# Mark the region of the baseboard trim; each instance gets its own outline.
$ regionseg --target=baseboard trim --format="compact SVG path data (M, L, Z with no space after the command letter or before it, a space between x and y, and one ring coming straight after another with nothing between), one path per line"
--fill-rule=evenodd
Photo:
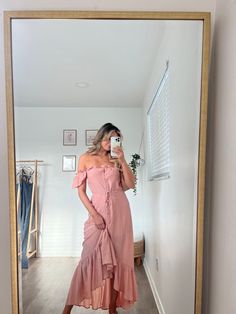
M159 314L165 314L164 308L163 306L159 295L155 284L153 279L149 268L147 264L145 258L143 264L148 280L154 297L157 308L158 308Z

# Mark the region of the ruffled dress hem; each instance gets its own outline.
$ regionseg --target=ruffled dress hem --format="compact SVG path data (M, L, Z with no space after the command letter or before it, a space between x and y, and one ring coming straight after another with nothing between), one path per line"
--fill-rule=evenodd
M122 307L123 309L127 309L131 307L137 299L135 275L134 273L134 269L130 266L116 260L115 252L107 229L104 229L101 233L101 237L98 245L90 256L84 257L79 263L74 273L66 303L68 305L72 305L81 306L86 308L99 309L107 309L109 308L111 288L111 279L113 276L113 289L117 291L118 294L116 303L117 307Z

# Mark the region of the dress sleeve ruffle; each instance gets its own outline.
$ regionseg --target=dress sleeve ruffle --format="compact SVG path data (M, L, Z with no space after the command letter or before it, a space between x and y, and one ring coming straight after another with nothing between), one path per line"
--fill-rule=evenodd
M82 185L85 181L87 176L87 172L85 170L83 171L78 171L74 179L72 184L72 188L77 188Z

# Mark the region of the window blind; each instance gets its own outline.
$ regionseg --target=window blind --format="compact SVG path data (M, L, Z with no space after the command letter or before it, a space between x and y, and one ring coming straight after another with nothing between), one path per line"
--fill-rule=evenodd
M162 179L170 177L170 129L169 106L169 63L168 63L164 74L158 87L154 97L147 114L148 143L149 157L149 166L148 175L150 180L157 179Z

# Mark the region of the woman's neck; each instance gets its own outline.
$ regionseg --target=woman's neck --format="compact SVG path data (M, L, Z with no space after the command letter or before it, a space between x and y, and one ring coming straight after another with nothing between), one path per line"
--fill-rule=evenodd
M105 150L101 149L98 153L99 156L103 158L108 156L109 152Z

